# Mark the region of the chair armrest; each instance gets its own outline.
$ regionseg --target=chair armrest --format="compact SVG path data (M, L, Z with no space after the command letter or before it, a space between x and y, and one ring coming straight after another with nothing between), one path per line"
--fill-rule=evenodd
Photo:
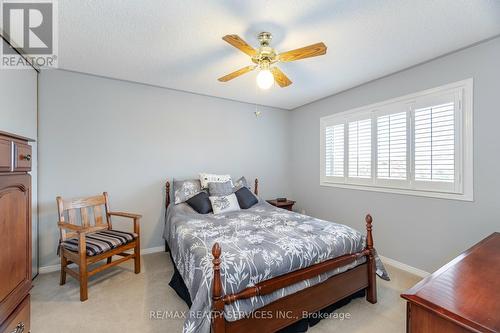
M70 230L79 233L86 233L84 234L95 232L100 230L104 230L108 228L107 226L93 226L85 227L63 222L58 222L59 229L60 228Z
M122 212L108 212L107 215L110 216L115 216L120 217L129 218L133 219L133 225L134 233L138 234L139 236L140 230L139 221L142 216L143 215L130 213Z
M139 219L143 216L139 214L128 213L124 212L108 212L107 214L111 216L125 217L126 218Z
M59 221L57 224L60 229L65 229L78 232L83 230L83 227L81 226L75 225L68 223Z

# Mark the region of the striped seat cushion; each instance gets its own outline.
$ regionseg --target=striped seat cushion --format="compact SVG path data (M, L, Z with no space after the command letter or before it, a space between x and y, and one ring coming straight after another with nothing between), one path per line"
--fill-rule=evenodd
M87 256L95 256L131 242L138 237L137 234L115 230L105 230L92 233L86 235L86 250ZM78 238L71 238L62 242L63 247L68 250L74 252L78 252Z

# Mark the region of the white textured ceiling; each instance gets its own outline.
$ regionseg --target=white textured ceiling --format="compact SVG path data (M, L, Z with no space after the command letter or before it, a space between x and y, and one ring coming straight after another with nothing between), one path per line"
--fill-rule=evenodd
M243 1L191 0L59 0L59 68L144 83L241 101L290 109L436 57L490 37L500 34L500 0L494 0L299 0L248 0ZM255 36L260 30L273 32L273 46L280 52L322 41L328 46L327 55L279 65L294 83L288 88L274 87L267 91L258 90L255 83L256 71L225 83L217 82L218 77L251 63L249 57L223 41L221 37L226 34L238 34L253 46L258 45Z

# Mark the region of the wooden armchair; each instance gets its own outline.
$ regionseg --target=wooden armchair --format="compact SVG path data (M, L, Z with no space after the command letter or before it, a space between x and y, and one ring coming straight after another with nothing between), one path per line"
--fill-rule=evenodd
M61 259L61 266L60 285L64 285L66 281L66 273L80 281L80 301L88 300L88 277L130 259L134 259L136 274L140 273L140 230L139 221L142 215L119 212L113 212L109 211L108 195L105 191L102 195L66 201L60 197L56 198L58 209L60 236L59 252ZM130 218L133 222L133 233L113 230L111 216ZM106 263L88 272L88 265L102 260L107 259ZM72 263L77 264L79 268L78 272L67 267ZM113 255L122 256L119 260L112 261ZM133 249L133 253L124 252ZM104 217L102 212L104 207ZM92 219L94 223L90 224Z

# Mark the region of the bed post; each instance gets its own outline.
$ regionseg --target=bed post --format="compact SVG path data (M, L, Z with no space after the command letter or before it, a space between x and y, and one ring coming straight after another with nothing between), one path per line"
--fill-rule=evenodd
M259 184L258 178L255 179L254 188L254 194L257 195L258 195L258 182Z
M166 185L166 201L165 208L169 208L168 207L170 203L170 183L171 182L167 181L165 187Z
M214 333L224 333L225 331L224 307L224 303L222 293L222 287L220 271L220 266L221 262L220 257L221 253L221 249L218 243L215 243L212 248L213 262L213 269L214 275L212 289L212 327Z
M165 186L166 190L165 209L165 220L166 218L166 212L168 207L170 203L170 183L167 179ZM169 252L169 246L167 242L167 240L165 240L165 252Z
M365 219L366 223L366 229L367 233L366 238L366 250L368 250L367 260L368 268L368 285L366 297L367 301L373 304L377 302L376 274L375 259L375 253L373 244L372 225L373 220L371 215L367 214Z

